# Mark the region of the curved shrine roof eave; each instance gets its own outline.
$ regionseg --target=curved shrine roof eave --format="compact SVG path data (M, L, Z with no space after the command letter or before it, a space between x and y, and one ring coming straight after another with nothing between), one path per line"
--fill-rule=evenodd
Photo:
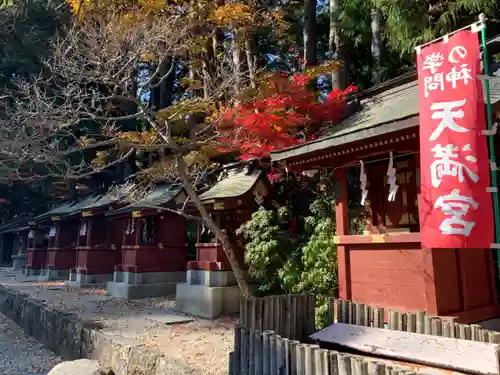
M22 217L14 218L7 223L4 223L4 224L0 226L0 234L3 234L15 232L20 232L26 230L30 228L29 223L33 220L32 217L26 217Z
M32 228L31 227L27 225L23 226L17 226L1 231L0 230L0 234L14 233L18 234L20 233L28 230Z
M335 152L336 148L341 148L341 146L347 146L352 143L364 140L368 142L373 138L388 135L407 129L415 128L419 126L419 119L418 114L410 117L389 123L379 125L375 127L363 130L364 131L349 134L339 137L328 139L319 144L305 144L298 148L286 150L286 154L279 154L272 158L273 161L300 160L305 159L313 155L317 155L319 153Z
M229 171L227 176L219 181L207 191L201 194L199 197L202 203L208 203L208 201L219 199L230 199L240 197L244 195L252 189L259 179L263 172L260 168L249 172L247 168L244 167L235 171Z
M416 80L408 83L395 87L362 101L362 109L349 117L339 124L326 130L318 139L290 148L272 152L270 156L272 161L281 161L292 158L303 158L319 151L325 151L357 141L394 132L413 127L418 126L418 88Z
M93 204L103 197L100 195L90 195L80 200L70 207L69 212L66 213L67 216L73 216L79 214L85 210L85 209Z
M37 222L41 222L45 221L50 220L52 216L56 216L65 215L72 211L72 207L77 203L74 201L69 201L60 205L49 211L37 216L32 219L32 221Z
M182 193L184 190L182 185L165 185L153 188L151 192L143 198L134 203L129 204L106 213L105 216L110 217L131 213L134 211L141 211L149 209L154 209L161 206L164 206L176 200Z

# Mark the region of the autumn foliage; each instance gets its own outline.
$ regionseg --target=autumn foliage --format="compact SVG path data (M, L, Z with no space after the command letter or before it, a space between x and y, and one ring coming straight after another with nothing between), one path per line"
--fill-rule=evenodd
M293 146L305 142L314 138L314 132L308 131L312 127L316 129L326 123L330 124L339 122L349 94L357 91L353 85L342 91L334 88L323 100L319 100L319 95L311 84L312 79L310 75L304 74L298 74L291 77L284 75L275 75L269 79L267 95L255 98L245 103L240 103L221 111L212 121L220 135L218 140L221 145L221 151L238 151L241 159L256 158L266 156L272 151Z

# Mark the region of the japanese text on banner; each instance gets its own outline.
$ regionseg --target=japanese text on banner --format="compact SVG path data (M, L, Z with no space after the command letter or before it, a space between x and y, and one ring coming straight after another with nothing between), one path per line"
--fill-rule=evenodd
M481 132L485 127L485 119L481 84L476 78L480 71L480 53L477 33L465 29L456 33L447 40L429 45L419 51L417 57L419 93L420 149L421 196L419 202L420 227L422 246L426 248L488 248L493 240L493 216L490 192L486 191L490 184L488 155L486 138Z

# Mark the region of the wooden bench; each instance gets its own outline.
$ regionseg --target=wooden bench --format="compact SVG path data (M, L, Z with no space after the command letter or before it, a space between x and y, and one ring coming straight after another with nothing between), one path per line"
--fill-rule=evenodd
M311 339L322 343L328 343L347 348L364 353L396 360L425 365L467 373L478 374L498 375L500 370L499 361L500 345L467 340L449 338L384 329L338 323L336 323L310 336Z

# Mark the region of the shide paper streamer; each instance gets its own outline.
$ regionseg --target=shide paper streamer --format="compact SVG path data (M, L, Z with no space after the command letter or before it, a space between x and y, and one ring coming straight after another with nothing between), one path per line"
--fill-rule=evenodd
M389 190L388 201L392 202L396 200L395 199L399 187L396 182L396 170L394 167L393 156L393 152L390 152L390 158L387 173L388 178Z
M361 197L361 205L364 206L368 194L368 190L367 177L366 175L363 161L360 161L360 165L361 165L360 169Z

